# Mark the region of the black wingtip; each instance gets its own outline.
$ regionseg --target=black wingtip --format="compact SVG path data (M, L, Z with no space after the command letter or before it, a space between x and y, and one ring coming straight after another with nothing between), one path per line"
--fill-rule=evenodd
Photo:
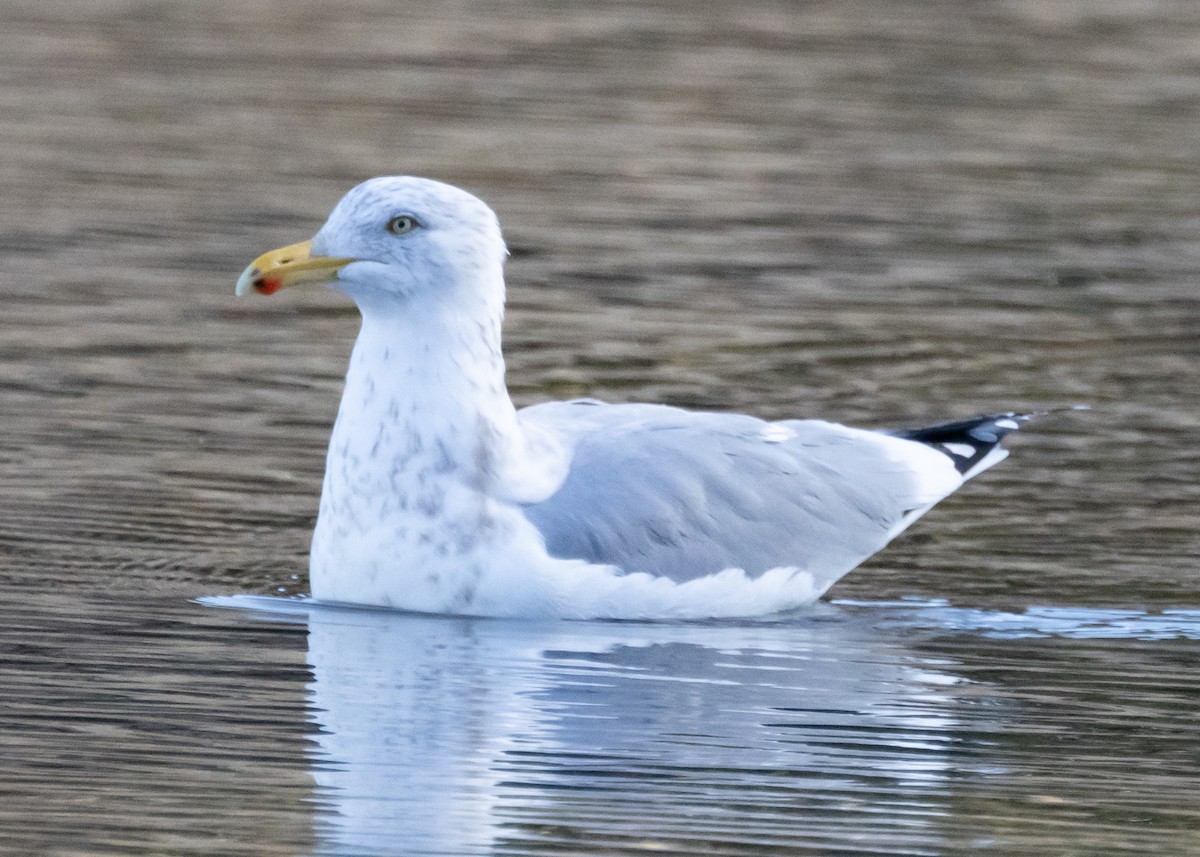
M889 432L898 437L923 443L941 452L951 459L959 473L966 474L978 465L1001 441L1008 434L1020 428L1023 423L1035 418L1063 411L1089 410L1088 405L1077 405L1072 407L1023 413L1013 412L980 416L970 419L920 428Z

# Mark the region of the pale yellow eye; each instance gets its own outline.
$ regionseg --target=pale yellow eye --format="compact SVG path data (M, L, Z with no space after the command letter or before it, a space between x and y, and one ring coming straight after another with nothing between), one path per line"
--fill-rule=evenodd
M407 215L400 215L390 219L386 225L386 230L395 235L403 235L411 232L421 225L414 217Z

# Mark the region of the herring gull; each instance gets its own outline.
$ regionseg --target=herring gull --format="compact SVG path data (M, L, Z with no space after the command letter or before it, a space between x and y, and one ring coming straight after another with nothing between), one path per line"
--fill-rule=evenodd
M454 186L415 177L381 177L356 186L343 197L313 239L263 254L244 270L236 289L267 294L300 282L330 282L358 304L362 319L331 441L310 557L311 594L320 601L464 615L650 619L752 616L782 612L809 604L961 484L1007 456L999 441L1031 415L1007 413L907 431L872 431L816 420L764 421L751 416L691 411L656 404L607 404L588 399L515 408L506 389L501 344L506 250L495 214L481 200Z

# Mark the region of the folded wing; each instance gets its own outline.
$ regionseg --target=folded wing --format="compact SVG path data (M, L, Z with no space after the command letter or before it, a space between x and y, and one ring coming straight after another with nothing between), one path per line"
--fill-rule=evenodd
M568 475L558 491L542 502L524 506L525 514L543 536L550 555L614 565L627 572L646 572L682 582L737 567L754 576L776 567L793 567L836 579L878 550L923 511L959 486L963 480L949 457L918 441L817 421L765 422L748 416L689 412L658 405L609 405L586 401L540 405L520 411L522 421L559 436L573 454Z

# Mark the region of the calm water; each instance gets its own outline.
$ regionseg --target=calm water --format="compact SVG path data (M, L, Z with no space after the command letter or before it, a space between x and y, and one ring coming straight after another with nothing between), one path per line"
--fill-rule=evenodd
M0 3L0 291L0 491L0 852L25 855L156 854L520 855L567 854L1200 855L1200 121L1200 8L1190 2L1052 2L633 3L563 9L558 3L99 3ZM1095 410L1043 420L1012 442L1013 455L835 588L832 604L778 622L680 625L488 622L316 608L299 600L327 436L356 322L348 303L323 290L234 302L232 280L259 251L310 236L340 193L364 177L404 171L466 185L497 208L510 241L509 383L522 403L577 394L891 426L1001 409L1090 403Z

